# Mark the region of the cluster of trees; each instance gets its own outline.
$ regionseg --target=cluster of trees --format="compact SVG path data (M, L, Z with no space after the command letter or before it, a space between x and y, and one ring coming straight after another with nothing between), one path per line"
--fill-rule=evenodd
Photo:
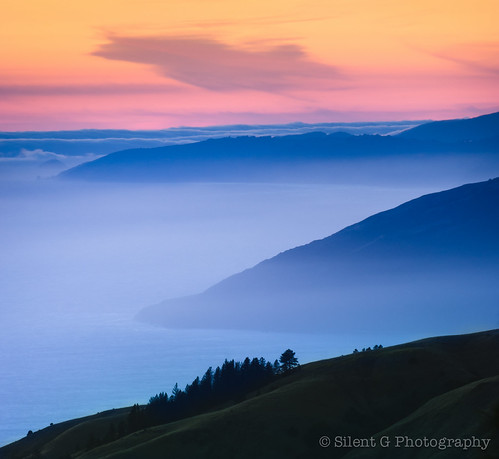
M360 352L368 352L374 350L379 350L383 348L384 347L380 344L381 345L374 345L372 349L371 347L366 348L362 348L362 351ZM358 349L354 349L353 354L359 353Z
M169 397L166 392L161 392L150 398L149 402L146 406L134 405L131 409L126 419L119 422L109 422L107 432L103 435L98 435L94 432L90 432L84 445L73 445L72 453L81 451L81 447L87 451L116 440L136 431L152 426L166 423L192 416L225 404L241 401L250 393L257 390L277 378L290 373L299 367L299 363L294 351L287 349L279 358L272 363L266 361L263 357L251 359L247 357L242 363L226 359L223 364L214 370L210 367L201 378L197 377L182 390L175 384ZM33 457L39 457L39 451L33 451ZM71 451L61 457L67 458L71 457ZM33 435L33 431L29 431L28 436Z
M214 370L210 367L201 378L197 377L182 390L175 383L170 396L165 392L161 392L151 397L148 404L144 407L134 405L128 417L128 431L132 432L150 426L167 423L203 412L225 403L241 401L247 394L258 389L268 383L276 377L290 372L300 366L293 350L288 349L273 363L266 361L263 357L251 359L247 357L243 362L225 360L223 364Z
M126 419L117 423L109 423L107 432L102 436L97 436L93 433L89 434L84 449L88 451L102 445L116 440L136 431L152 426L167 423L198 414L225 404L241 401L251 392L255 391L276 378L288 374L300 366L293 350L287 349L279 358L272 363L262 358L245 359L242 363L226 359L222 365L214 370L210 367L201 378L197 377L182 390L175 383L170 396L165 392L161 392L151 397L147 405L143 406L136 404L132 407ZM74 452L81 450L79 445L74 445Z

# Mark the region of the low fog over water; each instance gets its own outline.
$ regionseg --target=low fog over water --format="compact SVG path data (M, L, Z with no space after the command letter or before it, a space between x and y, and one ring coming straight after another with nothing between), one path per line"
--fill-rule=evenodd
M142 185L73 184L41 180L36 182L4 183L0 185L2 260L2 321L18 319L21 323L50 316L113 312L132 314L144 306L167 298L199 292L220 280L289 248L326 236L353 222L417 196L429 189L298 185L236 184Z
M159 390L170 390L176 380L182 386L211 365L217 365L225 358L243 358L247 355L260 355L273 360L287 347L293 346L303 362L351 351L352 347L372 345L370 338L334 337L219 331L194 332L166 330L132 322L133 315L143 307L170 298L200 292L224 278L289 248L326 236L370 214L393 206L433 189L319 185L230 184L146 185L76 184L46 180L0 183L0 200L2 255L0 263L0 320L2 324L0 401L3 407L0 422L0 445L51 423L113 407L146 401Z
M211 366L216 366L226 358L242 359L246 356L260 356L274 360L286 348L293 347L302 363L350 352L356 347L371 346L382 340L385 346L423 336L415 335L339 335L244 332L225 330L169 330L135 322L132 318L141 308L167 299L201 292L220 280L288 249L329 235L368 216L424 194L462 184L462 177L448 177L441 181L380 186L317 184L134 184L74 183L44 179L0 182L0 202L2 254L0 261L0 319L2 326L0 365L3 369L0 382L0 444L5 444L48 424L110 408L145 402L158 391L169 391L176 381L182 387Z

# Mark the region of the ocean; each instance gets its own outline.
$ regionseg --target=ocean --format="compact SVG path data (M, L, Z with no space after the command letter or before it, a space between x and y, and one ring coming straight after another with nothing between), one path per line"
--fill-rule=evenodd
M400 343L418 336L381 337L369 336L270 333L222 330L169 330L141 324L129 319L115 315L95 320L79 321L78 326L54 322L53 327L34 327L29 337L20 336L16 330L6 331L0 339L1 348L0 363L2 370L0 396L0 446L9 443L26 435L29 430L35 431L54 423L136 403L147 403L150 397L162 391L170 393L176 381L182 389L197 376L202 376L208 367L221 365L225 358L243 361L245 357L262 357L273 362L287 348L293 349L302 364L308 362L350 353L357 347L361 348L377 344L381 338L384 345Z

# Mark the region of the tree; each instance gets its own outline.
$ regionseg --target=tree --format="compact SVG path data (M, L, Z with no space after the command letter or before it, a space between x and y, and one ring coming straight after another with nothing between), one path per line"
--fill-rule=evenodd
M290 349L287 349L280 357L279 362L280 360L282 371L286 372L293 369L298 366L299 366L298 360L295 356L295 352Z
M181 391L178 386L178 383L175 383L174 387L173 387L171 396L170 397L171 400L174 401L176 400L178 396Z

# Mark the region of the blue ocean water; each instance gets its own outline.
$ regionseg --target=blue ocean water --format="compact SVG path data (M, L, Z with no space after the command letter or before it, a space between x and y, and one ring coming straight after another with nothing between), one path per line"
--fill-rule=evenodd
M15 329L4 329L0 337L0 349L9 351L0 353L0 446L24 437L30 429L34 431L54 423L136 403L146 403L151 396L161 391L170 392L176 382L182 387L204 373L209 366L222 365L224 358L242 360L246 357L263 357L273 362L287 348L293 349L302 363L350 353L354 348L371 346L382 341L385 346L417 338L417 336L387 336L296 334L222 330L169 330L138 323L125 315L110 314L105 316L79 318L78 322L54 322L49 328L45 324L25 329L26 335Z

